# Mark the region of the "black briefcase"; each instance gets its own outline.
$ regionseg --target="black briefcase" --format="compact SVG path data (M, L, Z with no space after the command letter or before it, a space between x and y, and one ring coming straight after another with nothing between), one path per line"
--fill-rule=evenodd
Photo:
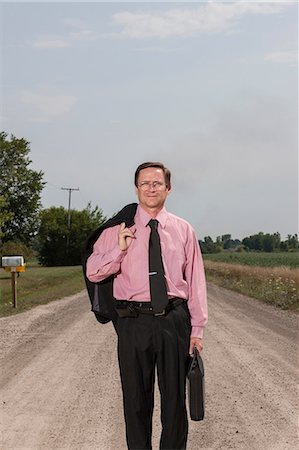
M191 420L196 421L200 421L204 419L204 399L205 395L204 376L204 368L203 361L196 347L194 350L193 356L190 359L190 363L187 375L188 381L189 410Z

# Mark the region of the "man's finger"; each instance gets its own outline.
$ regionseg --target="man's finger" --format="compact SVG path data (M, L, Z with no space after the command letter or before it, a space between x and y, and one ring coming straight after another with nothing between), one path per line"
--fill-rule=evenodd
M122 235L126 237L130 237L134 238L135 237L133 233L128 229L124 229L122 232Z
M191 355L193 355L194 351L194 347L196 347L197 348L199 352L201 352L203 348L202 340L199 338L192 338L192 336L190 340L189 353Z

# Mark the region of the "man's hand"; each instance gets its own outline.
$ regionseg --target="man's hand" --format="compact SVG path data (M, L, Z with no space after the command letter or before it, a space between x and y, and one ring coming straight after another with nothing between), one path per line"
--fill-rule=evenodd
M194 347L196 347L200 353L202 351L203 347L202 339L200 338L194 337L190 337L190 341L189 354L192 355L193 355L194 349Z
M128 249L133 239L135 239L135 237L133 233L130 229L125 226L125 223L122 223L119 230L118 239L118 243L121 250L124 251Z

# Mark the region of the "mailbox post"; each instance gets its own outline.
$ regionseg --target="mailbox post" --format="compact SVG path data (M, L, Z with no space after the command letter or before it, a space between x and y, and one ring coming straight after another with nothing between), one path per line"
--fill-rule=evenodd
M12 303L14 308L17 308L17 272L14 270L12 270L16 268L11 268L11 273L12 279L11 277L12 295Z
M21 272L25 272L26 264L25 265L23 256L4 256L6 257L2 257L2 266L4 270L11 273L12 297L12 301L14 309L15 308L17 308L17 274Z

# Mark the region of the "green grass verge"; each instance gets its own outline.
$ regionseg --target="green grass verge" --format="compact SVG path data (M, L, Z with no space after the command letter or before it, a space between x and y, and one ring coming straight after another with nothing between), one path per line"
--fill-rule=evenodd
M206 260L204 264L207 280L218 285L238 292L284 309L299 310L299 269L283 267L261 267L226 263L215 261Z
M204 260L214 261L226 263L247 265L251 266L268 267L279 267L283 266L293 268L299 268L299 252L275 252L271 253L259 252L220 252L222 253L210 254L204 254L203 256Z
M81 266L63 267L31 267L29 266L24 273L21 273L17 280L17 291L18 297L17 304L17 308L12 307L12 297L11 274L0 268L0 316L5 316L24 311L41 304L45 304L53 300L60 299L66 296L74 294L84 289L85 285Z
M284 267L258 267L254 264L250 265L241 264L236 261L229 263L215 261L205 258L205 269L208 281L227 288L264 301L285 309L299 310L299 269ZM11 274L0 268L0 316L5 316L28 310L35 306L68 296L81 291L85 286L81 266L63 267L36 267L30 266L17 278L18 292L18 307L13 309L12 302Z

